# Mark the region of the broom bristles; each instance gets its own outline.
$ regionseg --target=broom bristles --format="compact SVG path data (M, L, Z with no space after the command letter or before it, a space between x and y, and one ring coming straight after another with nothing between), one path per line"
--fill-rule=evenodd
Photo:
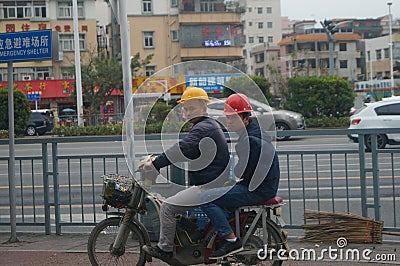
M319 242L331 242L335 241L340 237L345 237L349 243L382 243L382 239L383 221L376 221L372 219L349 213L334 213L319 211L308 210L306 209L304 213L305 223L303 227L305 234L303 238L301 238L302 241Z

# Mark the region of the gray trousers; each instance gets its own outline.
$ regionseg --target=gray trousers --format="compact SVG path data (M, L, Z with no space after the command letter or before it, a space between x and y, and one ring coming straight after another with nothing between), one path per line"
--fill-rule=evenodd
M199 200L201 191L200 187L193 186L179 192L175 195L170 197L163 202L160 209L160 237L157 246L166 252L173 252L175 234L176 230L176 221L175 216L178 214L183 214L187 211L199 207Z

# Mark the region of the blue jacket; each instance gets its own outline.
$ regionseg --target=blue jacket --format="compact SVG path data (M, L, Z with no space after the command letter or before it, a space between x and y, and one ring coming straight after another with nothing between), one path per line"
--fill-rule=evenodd
M222 175L227 177L229 173L229 154L227 142L220 125L213 119L208 117L203 117L200 121L193 125L188 135L182 139L156 158L153 162L153 164L157 170L175 162L189 161L188 168L189 185L202 185L207 183Z
M235 147L236 153L239 160L235 167L234 172L236 176L243 180L238 183L247 186L250 192L254 190L258 195L264 196L266 200L275 196L278 189L280 176L279 161L274 147L271 142L271 137L265 132L263 132L257 124L250 122L246 128L246 132L239 136L238 142Z

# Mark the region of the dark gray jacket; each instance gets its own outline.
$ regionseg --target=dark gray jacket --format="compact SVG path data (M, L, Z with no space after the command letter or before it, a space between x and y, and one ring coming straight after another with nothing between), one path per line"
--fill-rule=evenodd
M188 176L190 185L202 185L207 183L222 175L227 175L229 172L229 155L227 143L221 127L214 119L207 117L203 117L200 121L193 125L188 135L156 158L153 162L153 164L157 170L173 163L187 161L189 162L188 168L189 168Z
M239 136L238 142L235 147L239 159L234 170L235 175L241 179L240 184L244 185L256 193L264 197L266 200L275 196L277 192L280 178L279 161L274 146L272 145L270 136L263 132L257 124L250 122L246 128L246 132Z

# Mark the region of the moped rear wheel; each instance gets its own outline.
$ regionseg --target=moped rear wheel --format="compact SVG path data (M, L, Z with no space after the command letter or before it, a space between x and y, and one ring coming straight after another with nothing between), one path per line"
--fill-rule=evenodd
M142 247L145 243L142 232L133 224L129 224L130 232L126 245L119 250L112 251L112 246L117 235L121 218L119 217L111 217L100 222L91 232L88 242L88 254L91 264L96 266L111 265L132 265L141 266L145 265L146 259L144 252L142 251Z
M244 255L239 255L234 256L238 262L240 262L246 265L270 265L277 266L282 265L283 261L278 258L277 255L278 250L285 249L284 241L285 241L280 229L271 221L267 220L267 235L266 237L267 241L267 245L263 245L263 231L261 221L259 221L247 241L244 245L244 253L251 253ZM254 217L250 217L246 222L246 227L250 227L250 225ZM262 250L261 253L257 251ZM265 255L265 251L268 253Z

